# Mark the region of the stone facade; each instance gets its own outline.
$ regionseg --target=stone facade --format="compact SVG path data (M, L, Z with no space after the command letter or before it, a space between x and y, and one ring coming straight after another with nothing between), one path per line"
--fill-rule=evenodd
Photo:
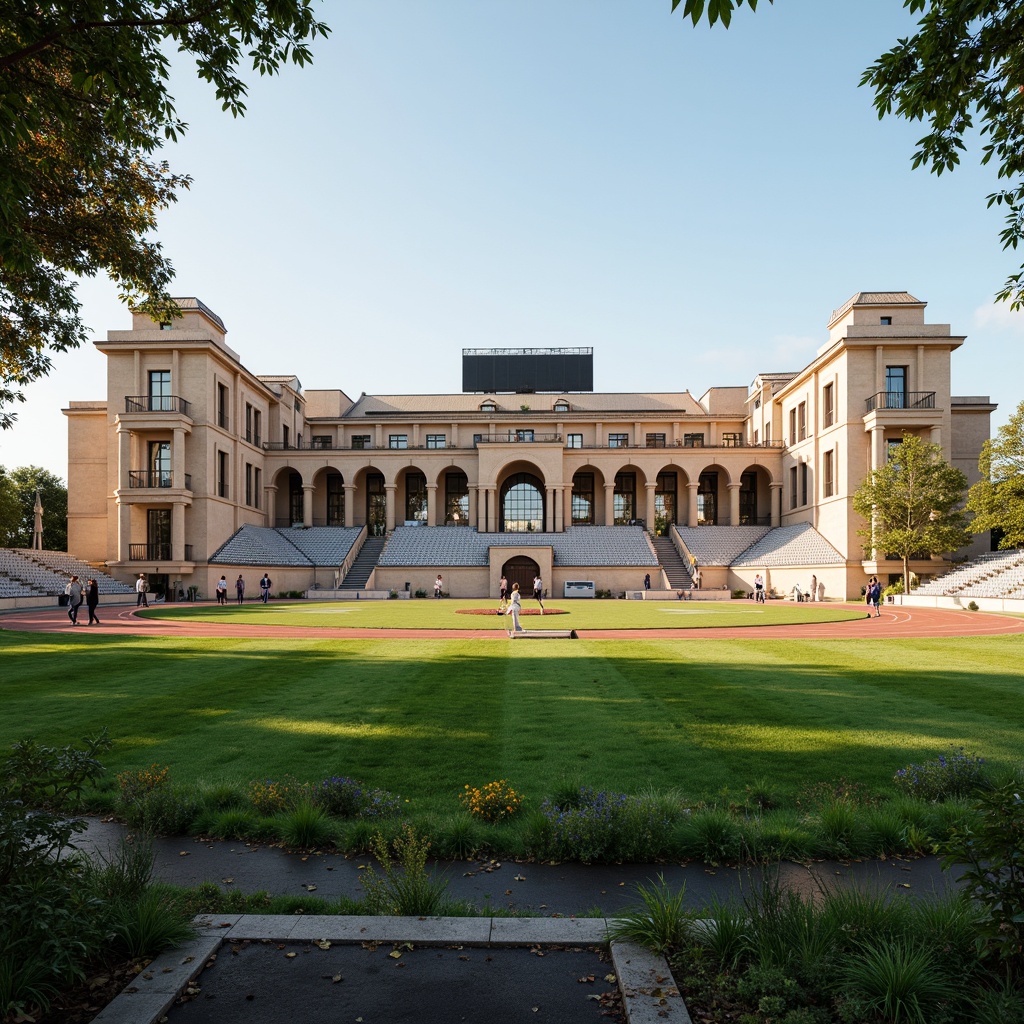
M639 520L658 533L677 525L790 525L809 522L846 560L826 568L830 597L856 596L867 574L897 572L897 566L865 555L851 495L906 431L936 442L973 481L993 406L985 397L964 398L951 395L950 354L965 341L943 324L925 324L925 304L905 292L859 293L831 315L827 341L810 364L797 372L758 373L750 386L712 388L698 399L688 393L461 394L348 397L342 390L305 390L294 376L256 376L227 345L222 320L198 299L181 299L182 318L161 326L136 313L129 331L112 331L95 346L108 357L106 402L71 402L69 409L69 550L127 580L143 571L208 593L225 568L206 561L242 525L366 526L368 534L386 534L402 523L496 531L560 532L575 524L611 525ZM440 570L466 591L493 592L502 566L493 562L489 570ZM633 590L643 572L606 569L597 586ZM704 585L748 586L747 572L711 568ZM593 577L577 568L560 573L546 566L550 593L561 595L561 578ZM431 566L411 580L409 571L391 570L379 585L433 580ZM304 571L278 568L275 573L300 590ZM912 567L929 576L944 566L937 558Z

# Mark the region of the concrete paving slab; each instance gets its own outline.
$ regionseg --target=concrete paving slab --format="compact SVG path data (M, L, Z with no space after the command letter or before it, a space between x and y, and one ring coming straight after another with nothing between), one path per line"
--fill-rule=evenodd
M601 918L493 918L491 922L490 942L496 945L550 944L601 944L607 942L607 921Z
M371 941L386 942L409 942L421 945L444 945L456 943L484 945L489 941L490 921L485 918L436 918L378 917L369 931L368 937Z
M663 1024L667 1020L680 1024L692 1024L691 1018L664 958L634 943L626 942L612 942L611 953L629 1024Z
M286 941L301 919L301 917L273 915L242 915L239 919L228 931L231 941L248 939L253 940L266 939L272 941Z
M93 1019L93 1024L151 1024L165 1016L174 1002L175 995L155 993L131 993L123 992Z

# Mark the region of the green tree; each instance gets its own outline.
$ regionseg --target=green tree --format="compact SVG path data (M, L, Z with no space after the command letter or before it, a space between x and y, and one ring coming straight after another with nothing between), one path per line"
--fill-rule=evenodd
M1024 3L1019 0L902 0L909 13L920 16L915 34L902 38L863 72L860 85L871 87L879 119L892 115L927 125L927 133L918 141L912 166L923 166L938 175L955 169L976 133L981 141L981 164L993 163L1005 186L987 196L988 205L1005 208L1005 221L1000 237L1004 249L1016 249L1024 240L1024 45ZM729 25L733 9L745 4L755 10L757 0L673 0L673 11L680 6L696 25L705 15L711 24ZM1008 277L996 298L1010 301L1014 309L1024 308L1024 265Z
M38 489L43 510L43 547L49 550L65 551L67 544L67 488L62 479L41 467L27 466L8 471L0 466L0 544L11 547L31 547L34 528L34 512L36 492Z
M1001 532L999 548L1010 549L1024 546L1024 402L1022 402L1006 424L999 428L996 437L985 441L979 460L980 480L972 486L968 495L967 509L975 515L970 528L976 533L992 530Z
M314 17L312 0L63 0L42 4L35 0L7 0L0 11L0 273L0 428L12 425L11 403L24 401L24 387L50 370L51 354L80 346L88 337L75 293L75 278L106 272L120 286L123 299L163 320L178 315L166 291L173 274L172 264L152 236L158 215L190 181L153 157L164 141L177 139L187 128L177 117L169 87L169 53L174 50L194 56L199 77L211 83L224 109L237 117L245 112L246 87L238 72L245 59L262 75L275 73L288 62L303 65L311 60L310 41L330 30Z
M873 471L853 496L854 509L868 525L858 533L866 539L866 551L893 553L902 560L904 593L910 593L909 562L912 558L954 551L968 543L970 538L962 505L967 483L965 475L945 461L941 447L913 435L905 434L902 443L889 451L889 462Z

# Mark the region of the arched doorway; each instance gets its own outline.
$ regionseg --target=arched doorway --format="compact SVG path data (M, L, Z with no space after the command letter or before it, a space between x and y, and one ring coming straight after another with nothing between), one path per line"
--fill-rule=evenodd
M517 473L508 477L502 485L500 507L501 511L500 532L543 532L545 525L545 510L543 482L534 475L527 473Z
M505 562L502 568L502 573L506 577L510 594L514 583L518 583L521 596L525 599L533 595L533 581L540 573L539 564L532 559L523 555L517 555Z

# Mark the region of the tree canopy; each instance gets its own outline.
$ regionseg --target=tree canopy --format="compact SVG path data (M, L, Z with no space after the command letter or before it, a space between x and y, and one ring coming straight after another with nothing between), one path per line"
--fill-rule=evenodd
M0 546L31 548L34 528L35 495L38 489L43 509L43 547L49 550L65 551L67 546L67 489L63 480L47 470L35 466L19 467L9 471L0 465Z
M161 319L178 315L167 290L174 268L153 235L157 217L190 182L154 156L165 141L177 139L187 128L177 116L169 86L169 51L176 50L194 56L199 77L211 84L224 109L236 117L245 113L246 87L239 70L244 60L262 75L275 73L288 62L303 65L311 60L310 42L330 30L314 17L311 0L65 0L43 4L35 0L8 0L0 14L0 270L0 428L13 423L12 403L24 400L24 386L48 372L52 354L79 346L87 339L75 294L75 278L107 272L121 290L123 299Z
M1005 221L1000 237L1004 249L1016 249L1024 240L1024 45L1024 3L1019 0L902 0L909 13L920 16L915 34L901 39L864 71L860 84L872 88L879 119L890 115L927 124L927 133L919 140L912 159L914 168L923 166L938 175L956 169L975 131L982 141L980 163L993 163L1004 186L987 196L988 205L1005 208ZM728 26L734 9L745 5L754 10L758 0L673 0L673 10L681 7L696 25L706 15L708 23ZM1009 276L995 298L1010 301L1014 309L1024 308L1024 264Z
M971 487L966 507L975 515L970 527L974 532L997 531L1000 536L999 548L1010 549L1024 546L1024 402L1021 403L1007 423L999 428L996 437L985 441L979 461L981 479Z
M866 539L866 550L894 555L903 561L904 593L910 592L909 561L914 558L955 551L969 542L971 536L966 528L966 514L962 506L967 483L965 475L945 461L941 447L913 435L904 435L903 442L890 449L888 463L872 472L853 496L853 508L868 524L859 534Z

